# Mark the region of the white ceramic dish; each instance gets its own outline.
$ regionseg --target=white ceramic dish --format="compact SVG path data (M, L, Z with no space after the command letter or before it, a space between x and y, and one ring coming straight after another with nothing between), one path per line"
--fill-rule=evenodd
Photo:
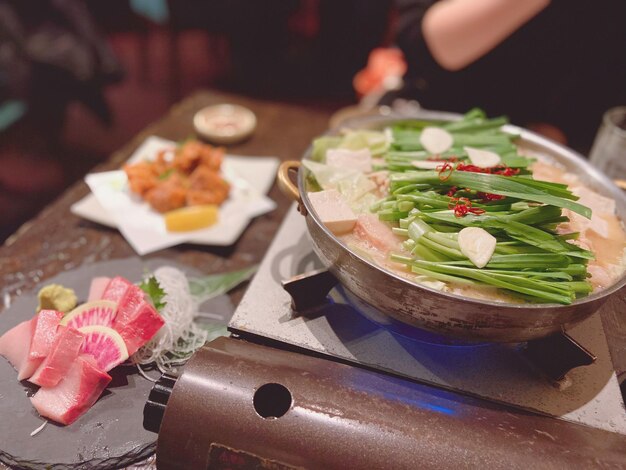
M220 217L218 223L206 229L180 233L173 233L166 230L162 215L152 210L147 203L129 191L126 176L122 170L88 174L85 179L92 193L74 204L71 208L71 212L86 219L105 225L118 228L137 253L141 255L183 243L191 243L218 246L229 246L236 241L253 218L271 211L277 204L266 196L274 181L279 160L273 157L248 157L227 155L222 166L224 177L231 183L231 192L229 198L220 208ZM136 162L143 159L153 159L160 150L175 147L174 142L151 135L130 157L129 162Z

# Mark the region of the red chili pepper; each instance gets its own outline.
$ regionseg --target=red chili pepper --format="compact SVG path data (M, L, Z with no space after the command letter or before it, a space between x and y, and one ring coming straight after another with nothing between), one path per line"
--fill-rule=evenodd
M448 205L448 208L454 211L455 217L459 218L463 217L469 213L471 213L475 215L479 215L485 213L484 209L472 207L472 201L465 197L457 198L452 197Z
M467 164L459 163L456 167L457 170L471 172L489 174L495 174L505 176L513 176L519 174L520 170L518 169L511 168L505 165L499 165L493 168L481 168L471 164Z
M447 181L450 177L455 168L449 163L447 162L442 165L437 166L436 169L438 171L439 175L439 179L442 181Z
M489 173L492 171L488 168L481 168L477 166L469 164L458 163L456 167L457 170L462 171L478 173Z
M475 215L480 215L486 212L484 209L478 208L470 208L469 211L470 212Z
M477 196L481 199L485 201L503 200L506 197L502 195L493 194L491 193L477 192Z
M518 169L511 168L505 165L499 165L493 168L481 168L471 164L457 163L455 170L462 171L487 174L495 174L505 176L513 176L519 174L520 170ZM486 201L499 200L504 199L505 196L487 193L479 192L476 194L482 199ZM486 211L474 208L469 210L468 212L477 213L473 211L482 211L479 213L483 213ZM443 180L448 179L449 175ZM471 191L468 187L466 190ZM451 197L451 194L447 195Z
M460 218L465 216L469 211L472 204L468 198L462 197L460 198L453 198L454 202L453 210L456 217Z
M520 170L520 169L516 168L518 169L511 168L505 165L497 166L497 170L494 170L493 173L496 174L504 176L513 176L519 174Z
M452 186L449 190L446 195L449 197L453 197L456 192L457 192L458 188L456 186Z

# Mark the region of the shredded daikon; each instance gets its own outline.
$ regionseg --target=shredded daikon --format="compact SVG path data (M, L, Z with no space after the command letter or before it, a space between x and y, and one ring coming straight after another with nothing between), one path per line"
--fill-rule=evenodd
M187 361L195 351L205 343L207 338L207 331L193 322L198 310L198 304L191 295L187 278L183 272L173 267L165 266L155 270L154 275L165 292L164 300L167 304L159 311L165 323L158 333L143 347L132 356L132 361L137 364L146 364L155 363L160 370L164 372Z
M139 363L137 363L136 366L141 376L142 375L146 380L157 383L158 380L149 376L143 369Z
M48 421L44 421L40 426L30 433L31 438L32 437L36 435L43 430L46 425L47 425Z

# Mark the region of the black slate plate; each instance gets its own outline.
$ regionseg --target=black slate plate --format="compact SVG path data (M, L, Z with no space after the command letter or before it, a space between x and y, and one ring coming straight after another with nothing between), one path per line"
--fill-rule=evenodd
M142 425L144 405L153 384L138 374L134 367L119 367L110 372L113 379L106 391L89 411L70 426L62 426L49 422L42 431L31 438L30 434L44 422L27 398L36 388L25 381L18 382L16 372L4 358L0 357L0 462L12 467L34 469L108 469L121 468L142 460L154 453L156 445L156 434L144 430ZM48 280L43 284L57 283L72 287L80 300L86 299L91 279L96 276L107 276L122 275L133 281L138 281L145 271L170 263L156 259L142 262L138 257L89 265L65 272ZM37 303L37 289L19 296L8 309L0 314L0 335L18 323L33 317ZM177 265L193 276L198 273Z

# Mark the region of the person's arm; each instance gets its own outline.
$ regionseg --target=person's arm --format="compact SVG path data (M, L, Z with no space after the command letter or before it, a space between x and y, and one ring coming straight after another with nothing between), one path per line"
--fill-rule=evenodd
M484 55L495 47L521 26L548 6L551 0L443 0L430 7L423 18L422 29L426 43L432 55L441 67L451 71L462 69Z

